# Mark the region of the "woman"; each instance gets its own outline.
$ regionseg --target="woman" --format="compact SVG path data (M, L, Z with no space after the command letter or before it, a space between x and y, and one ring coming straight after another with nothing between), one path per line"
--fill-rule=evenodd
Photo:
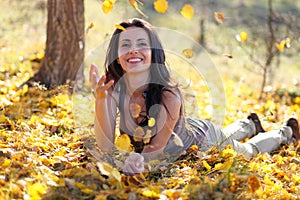
M120 23L120 28L115 30L110 41L105 62L105 74L100 77L96 66L92 65L90 71L91 84L96 97L95 110L95 132L97 144L104 151L109 151L114 145L116 123L118 112L120 117L120 133L128 135L136 153L132 153L125 161L123 171L128 174L140 173L144 171L144 160L157 159L164 155L173 156L181 153L192 145L198 145L204 150L216 145L221 148L231 144L236 151L250 157L254 154L265 152L270 152L285 143L300 139L298 121L293 118L289 119L286 125L277 130L265 133L256 114L250 114L247 119L238 121L222 131L209 121L189 118L184 116L183 100L178 86L172 81L168 70L165 64L165 54L158 36L150 24L140 19L131 19ZM245 143L238 142L239 140L257 135Z

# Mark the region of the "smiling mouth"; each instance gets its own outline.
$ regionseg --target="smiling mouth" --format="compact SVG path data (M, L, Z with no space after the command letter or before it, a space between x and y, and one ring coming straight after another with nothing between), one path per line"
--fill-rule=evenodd
M144 59L138 58L131 58L127 60L127 62L132 63L137 63L142 61Z

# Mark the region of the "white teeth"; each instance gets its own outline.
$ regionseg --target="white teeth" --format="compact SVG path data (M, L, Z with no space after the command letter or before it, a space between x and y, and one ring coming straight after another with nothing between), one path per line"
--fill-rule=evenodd
M129 59L128 62L139 62L143 59L137 58L131 58L133 59Z

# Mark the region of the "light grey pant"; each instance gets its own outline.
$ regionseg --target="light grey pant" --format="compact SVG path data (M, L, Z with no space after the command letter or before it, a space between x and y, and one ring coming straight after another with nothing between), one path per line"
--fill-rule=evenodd
M288 126L284 125L278 129L267 132L257 134L253 138L252 136L256 133L255 126L252 120L247 119L241 120L235 122L229 126L222 130L209 121L204 122L208 127L206 134L208 142L211 146L215 145L219 148L223 148L230 144L237 153L243 154L249 158L254 154L268 152L272 151L279 148L281 144L286 144L292 141L292 129ZM244 143L238 141L252 137L251 139Z

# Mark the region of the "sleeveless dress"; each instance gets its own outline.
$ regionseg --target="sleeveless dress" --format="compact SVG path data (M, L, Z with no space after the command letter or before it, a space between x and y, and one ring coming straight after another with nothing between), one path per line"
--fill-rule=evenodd
M173 155L179 155L185 152L190 146L195 145L200 146L206 149L205 146L207 146L205 141L207 139L205 134L208 129L208 127L204 120L200 120L198 119L180 116L175 126L171 136L163 152ZM146 143L142 141L136 141L134 138L134 130L128 128L128 121L130 117L126 118L124 110L124 95L120 95L119 98L120 126L119 124L120 134L126 134L130 137L132 146L133 145L135 152L140 153L142 152L145 145L149 144L156 133L156 126L150 128L148 125L148 119L147 115L137 126L143 127L144 132L151 129L151 138Z

